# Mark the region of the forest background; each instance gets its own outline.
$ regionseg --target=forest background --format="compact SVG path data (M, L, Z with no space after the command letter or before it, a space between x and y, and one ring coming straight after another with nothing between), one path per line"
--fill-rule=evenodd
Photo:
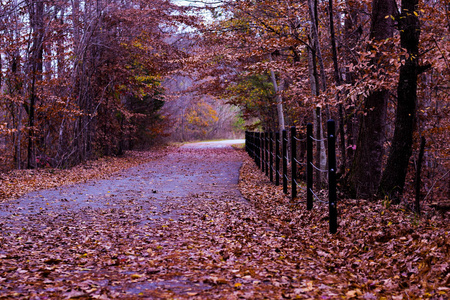
M412 193L421 136L426 140L423 171L423 199L430 201L450 199L449 148L450 3L446 0L419 1L411 0L320 1L316 0L278 1L194 1L173 2L161 0L117 1L1 0L0 20L0 154L3 170L44 167L68 167L106 155L119 155L130 149L142 149L168 138L179 141L210 138L237 137L245 130L280 130L293 125L303 134L307 122L315 122L316 135L320 138L322 120L332 118L338 121L339 172L343 189L352 197L400 199L403 193ZM317 143L317 153L323 154L325 147ZM324 155L318 155L319 164L325 165Z

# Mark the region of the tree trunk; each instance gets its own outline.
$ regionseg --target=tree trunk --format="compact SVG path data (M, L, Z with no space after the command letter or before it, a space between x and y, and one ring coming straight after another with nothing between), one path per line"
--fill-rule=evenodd
M363 34L362 24L366 23L365 18L369 18L366 15L361 13L354 0L346 0L346 12L343 29L344 31L344 37L345 43L340 44L341 51L343 55L344 65L354 64L355 66L358 62L355 53L358 44L360 43L360 39ZM352 162L354 157L354 145L356 144L357 130L355 130L358 126L358 120L352 111L347 117L345 109L343 109L344 120L346 127L346 134L347 138L346 145L346 165ZM346 67L343 79L347 84L354 84L354 73L347 68ZM345 172L347 172L346 168Z
M16 136L16 147L15 151L16 161L16 168L20 170L21 168L22 170L22 155L21 151L22 143L21 145L22 133L22 118L23 108L20 106L18 106L18 122Z
M364 114L361 119L356 151L347 183L352 197L367 199L374 197L377 191L381 176L384 151L384 141L387 103L389 95L387 90L382 89L371 92L364 102ZM377 41L381 41L393 36L394 29L392 19L385 16L394 15L395 5L395 0L373 0L372 9L371 38ZM381 53L378 53L376 57L372 60L372 64L375 65L380 71L385 63Z
M43 51L44 29L44 4L42 0L39 1L33 1L29 4L31 25L33 32L33 45L32 45L30 58L31 62L31 81L29 94L30 100L27 110L28 110L28 136L27 159L27 168L36 168L36 162L34 150L34 137L35 115L35 109L37 96L36 95L36 81L41 80L43 68Z
M334 74L336 86L340 86L342 82L341 81L341 76L339 70L339 66L338 62L336 42L334 25L333 8L333 0L329 0L329 4L328 8L330 21L330 32L331 40L332 54L334 70ZM344 174L346 169L346 154L345 137L343 105L340 103L339 94L338 92L336 98L338 103L339 121L339 132L338 130L340 136L339 145L341 153L340 169L339 172L340 174Z
M320 107L316 107L314 114L315 140L316 138L316 142L315 163L318 168L325 171L327 164L327 156L325 150L325 142L323 137L322 120L322 111ZM326 174L317 169L315 170L316 186L317 188L321 189L324 182L326 182Z
M279 130L280 132L285 129L285 124L283 108L282 100L282 96L281 94L282 90L278 85L276 79L276 77L271 67L270 71L271 79L274 89L276 96L276 101L278 120ZM272 56L269 54L270 61L272 61Z
M308 49L308 63L310 75L311 89L313 95L317 97L322 89L323 93L326 89L326 79L324 65L320 45L318 31L317 4L317 0L308 0L308 9L311 23L310 46ZM315 161L318 167L322 169L326 169L326 154L323 140L316 143L316 156ZM315 134L315 138L318 140L322 140L322 125L321 108L318 106L314 112ZM324 181L324 174L316 170L317 186L320 187ZM319 64L320 74L320 82L319 79L319 75L317 71L317 63Z
M326 78L324 65L320 46L318 30L317 4L317 0L308 0L310 18L311 22L311 30L314 52L313 60L317 59L319 64L321 83L320 88L321 86L322 91L326 91Z
M313 96L318 96L319 94L318 79L317 69L315 59L315 51L312 45L307 48L308 56L308 62L309 76L310 80L311 92Z
M417 10L419 0L402 0L401 12L398 21L400 32L401 46L406 49L408 54L405 59L405 63L400 67L400 76L397 88L397 108L394 134L388 158L387 164L382 177L379 192L381 196L388 196L395 203L399 203L403 190L410 157L412 153L413 135L415 127L415 120L417 105L417 78L420 73L426 70L430 66L419 67L418 62L418 54L420 31L420 27Z

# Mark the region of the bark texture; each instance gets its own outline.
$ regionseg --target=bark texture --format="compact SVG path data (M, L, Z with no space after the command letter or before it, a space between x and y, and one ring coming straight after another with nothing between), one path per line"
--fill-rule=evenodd
M364 114L361 118L358 141L354 160L349 174L348 183L350 193L352 197L367 199L372 198L376 194L380 180L382 171L382 158L384 154L383 150L386 119L387 100L390 94L386 89L376 90L371 92L364 102ZM377 41L381 41L393 36L394 29L392 19L385 16L394 15L395 5L395 1L391 0L373 0L372 6L371 38ZM372 62L376 70L381 69L384 63L382 55L379 52Z
M418 62L418 55L420 32L420 27L417 10L419 0L402 0L402 9L401 14L398 19L401 41L401 46L406 49L408 54L405 58L405 62L400 69L400 76L397 91L397 108L394 134L386 167L381 182L379 192L381 196L388 196L395 203L399 202L403 191L410 157L412 153L413 135L415 128L415 120L417 105L417 79L419 74L424 71L427 67L419 67Z

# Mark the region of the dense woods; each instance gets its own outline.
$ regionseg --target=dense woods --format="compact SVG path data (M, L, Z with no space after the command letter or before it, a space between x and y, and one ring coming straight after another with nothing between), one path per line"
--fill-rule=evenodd
M0 14L1 46L1 127L2 155L7 167L32 168L47 166L58 167L67 167L89 159L104 155L121 154L124 150L149 143L163 132L163 118L158 112L163 104L163 88L161 84L165 75L175 67L174 60L185 56L168 37L195 20L183 13L183 8L166 1L79 1L29 1L2 1Z
M300 299L450 299L450 134L450 0L0 0L0 299ZM188 140L229 139L185 144ZM234 139L248 137L244 146Z
M409 0L321 1L185 1L180 3L161 0L119 1L108 0L86 1L30 1L10 0L1 3L0 150L4 168L67 167L94 157L121 154L125 150L152 144L156 138L172 134L172 139L183 140L235 136L244 128L279 130L294 124L303 131L307 122L314 122L318 139L323 135L322 122L331 117L338 121L339 172L342 191L353 197L364 198L385 197L397 201L405 191L412 192L421 135L426 139L423 176L425 197L431 199L448 198L450 194L448 135L450 56L450 5L444 0L420 1ZM319 165L325 166L325 144L317 143Z
M383 198L398 202L405 191L412 192L421 136L426 138L423 175L426 197L444 199L450 196L448 153L449 76L450 30L449 4L445 1L404 1L384 0L362 1L215 1L208 6L215 21L204 32L205 49L193 60L208 82L199 87L227 100L241 108L250 128L277 130L294 125L305 130L307 122L314 122L318 140L323 137L323 121L332 118L338 121L339 161L341 188L348 196L367 199ZM324 144L317 143L318 160L322 169L326 166Z

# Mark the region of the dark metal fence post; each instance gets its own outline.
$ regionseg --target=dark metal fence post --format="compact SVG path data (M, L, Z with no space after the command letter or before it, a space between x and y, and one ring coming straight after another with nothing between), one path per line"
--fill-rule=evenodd
M288 131L284 130L282 132L282 148L283 155L282 153L283 172L283 191L286 195L287 193L287 132Z
M260 134L259 132L255 132L256 136L256 150L257 164L258 168L261 168L261 149L260 138Z
M329 211L330 233L337 233L337 204L336 181L336 161L335 144L336 140L335 133L335 124L334 120L327 121L328 133L328 162L329 200Z
M258 166L258 153L257 155L258 148L258 144L256 140L256 132L253 132L253 154L256 166Z
M415 209L416 213L420 215L421 211L420 210L420 197L421 177L421 170L424 152L426 141L424 136L421 136L421 142L419 152L417 167L415 183L416 196L415 199Z
M252 159L255 161L254 148L255 148L254 139L254 132L250 132L249 134L250 142L251 140L250 145L250 151Z
M296 127L292 125L291 130L291 179L292 183L291 190L291 195L293 201L297 196L297 161L296 157L297 153L296 146Z
M313 124L309 123L307 125L307 166L306 170L307 184L307 210L311 210L313 207L313 196L312 192L313 184L313 169L312 165L313 155L313 142L312 138L313 130Z
M248 140L248 131L245 131L245 150L248 154L249 153Z
M274 135L272 131L269 134L269 144L270 162L270 180L273 184L273 160L274 156L273 145L273 139Z
M277 187L280 183L280 133L278 130L275 134L275 176L275 184Z
M255 161L255 155L254 151L255 147L254 136L254 132L250 132L249 134L250 142L251 140L250 145L250 154L253 160Z
M264 156L266 152L265 147L266 143L265 142L264 136L264 132L262 132L260 133L261 137L261 170L264 174L264 168L266 165L266 158Z
M253 131L251 135L252 141L252 155L253 159L255 162L256 164L256 140L255 136L256 136L254 132Z
M260 168L263 173L264 171L264 145L263 132L261 132L259 133L260 139L259 137L260 147Z
M265 134L265 164L265 172L266 176L269 176L269 159L270 161L269 154L270 154L269 147L269 132L266 131Z

